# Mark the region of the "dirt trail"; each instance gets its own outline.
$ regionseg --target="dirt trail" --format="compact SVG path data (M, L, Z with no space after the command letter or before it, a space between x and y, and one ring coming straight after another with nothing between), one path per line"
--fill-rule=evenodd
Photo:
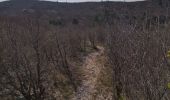
M82 84L78 89L78 90L76 94L76 97L72 100L95 100L92 98L93 92L94 94L96 90L95 89L95 88L97 81L100 71L100 67L98 65L100 64L97 64L97 58L101 56L104 52L104 48L103 47L99 47L98 45L98 48L99 50L88 55L85 59L85 61L82 67L83 71L83 79Z

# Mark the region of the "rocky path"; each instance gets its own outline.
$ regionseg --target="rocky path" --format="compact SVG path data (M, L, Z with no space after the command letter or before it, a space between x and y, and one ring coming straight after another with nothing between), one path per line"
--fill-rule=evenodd
M99 50L92 53L88 55L85 59L85 61L82 67L83 71L83 78L82 85L78 88L75 98L72 100L94 100L92 94L93 96L93 92L94 94L96 90L95 89L95 88L99 74L100 74L100 68L98 63L97 65L97 58L101 56L102 56L103 52L104 54L104 49L103 47L99 47L98 45L98 48Z

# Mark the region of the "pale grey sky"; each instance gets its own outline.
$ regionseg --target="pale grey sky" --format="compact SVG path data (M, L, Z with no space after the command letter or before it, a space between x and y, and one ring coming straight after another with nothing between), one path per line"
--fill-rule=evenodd
M98 1L102 1L100 0L45 0L48 1L53 1L66 2L66 1L69 2L87 2L91 1L95 2ZM142 0L125 0L127 2L141 1L144 1ZM124 0L101 0L104 1L124 1Z
M98 1L102 1L100 0L43 0L46 1L55 1L53 2L57 1L62 2L67 2L65 1L70 2L84 2L95 1L93 2ZM141 1L144 1L142 0L125 0L127 2ZM102 0L105 1L124 1L124 0ZM7 1L5 0L0 0L0 2L3 1Z
M3 1L7 1L5 0L0 0L0 2Z

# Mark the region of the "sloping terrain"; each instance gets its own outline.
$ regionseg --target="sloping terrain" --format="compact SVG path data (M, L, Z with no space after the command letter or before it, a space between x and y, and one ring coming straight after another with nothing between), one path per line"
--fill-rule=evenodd
M98 63L97 60L97 59L101 57L104 52L104 48L102 47L98 47L99 50L88 55L85 59L85 61L82 67L83 71L83 76L82 83L80 87L78 87L78 89L76 93L76 95L73 100L93 100L93 95L96 91L95 89L97 82L97 80L100 74L101 68L102 67L98 65L100 64L96 64Z

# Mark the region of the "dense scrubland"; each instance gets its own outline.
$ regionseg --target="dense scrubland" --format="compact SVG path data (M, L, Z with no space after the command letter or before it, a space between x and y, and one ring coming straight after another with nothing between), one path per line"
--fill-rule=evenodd
M133 2L129 3L123 2L110 2L88 3L80 3L76 4L72 3L56 3L44 1L30 0L13 0L0 3L0 8L1 12L0 17L0 100L169 100L170 82L170 39L169 12L170 2L167 0L151 0L140 2Z

